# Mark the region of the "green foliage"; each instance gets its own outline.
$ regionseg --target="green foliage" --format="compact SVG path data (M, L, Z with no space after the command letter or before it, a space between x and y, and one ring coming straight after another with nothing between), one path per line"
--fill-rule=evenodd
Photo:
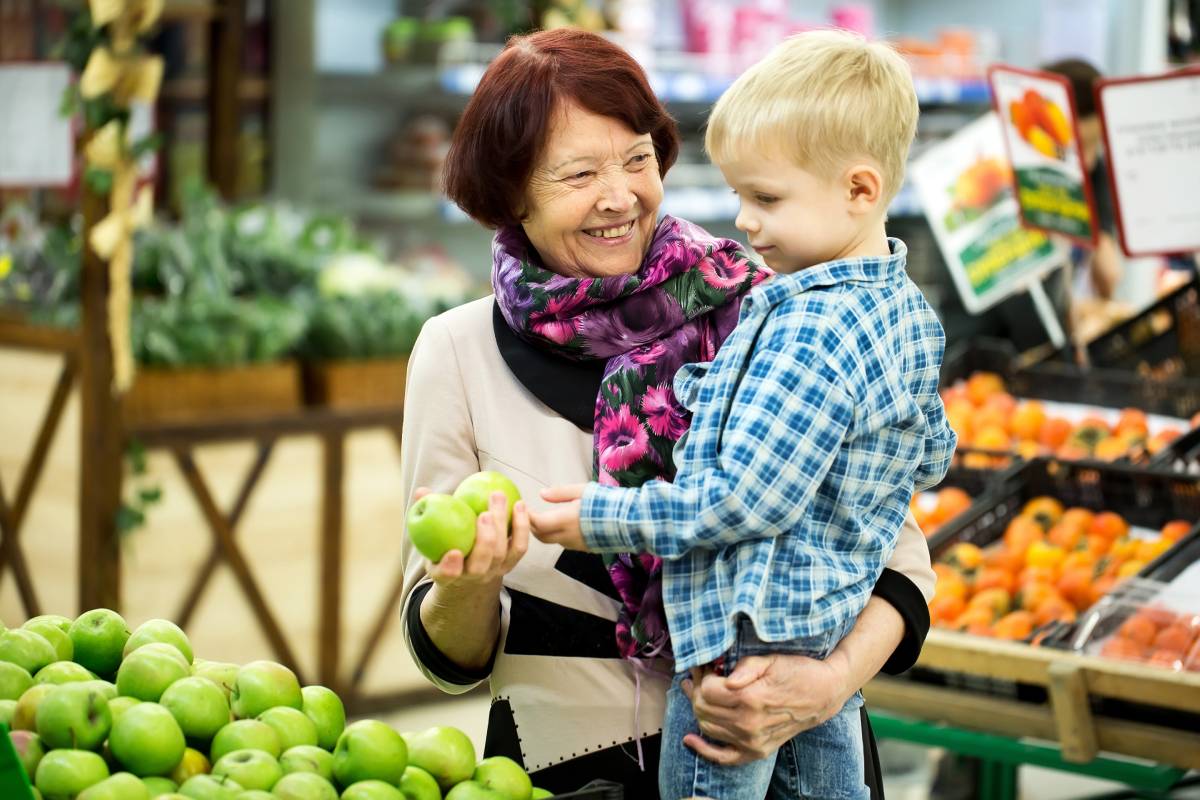
M241 298L198 297L144 300L136 305L133 314L132 336L134 356L140 364L157 367L211 366L230 366L279 360L292 353L304 335L306 323L303 311L294 304L272 297Z
M318 360L374 358L404 355L410 352L425 318L397 291L373 291L353 296L319 296L312 301L308 330L301 348L301 355Z

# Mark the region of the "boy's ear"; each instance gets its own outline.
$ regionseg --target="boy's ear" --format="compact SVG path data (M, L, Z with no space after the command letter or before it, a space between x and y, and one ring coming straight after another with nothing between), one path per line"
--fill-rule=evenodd
M863 213L874 211L882 200L883 188L883 179L879 169L867 163L859 163L850 167L845 174L844 184L848 193L847 197L852 212Z

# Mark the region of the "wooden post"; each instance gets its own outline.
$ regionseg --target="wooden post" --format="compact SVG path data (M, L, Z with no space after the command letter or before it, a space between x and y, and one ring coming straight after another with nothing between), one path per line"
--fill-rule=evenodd
M340 625L344 503L343 498L345 429L325 433L322 439L323 462L322 485L322 515L320 553L319 627L320 631L318 676L322 683L336 692L341 692L339 667L340 662L341 629Z
M235 200L238 172L238 139L240 127L239 83L241 79L245 30L246 0L223 0L212 32L209 69L209 104L207 166L209 178L224 199Z
M79 493L80 499L78 580L80 612L97 607L120 608L120 572L117 519L121 495L123 434L118 400L113 390L113 360L109 332L108 300L110 285L109 266L90 248L89 237L92 229L108 212L108 198L97 195L84 186L82 192L84 254L81 277L81 335L79 345L80 431L80 462Z

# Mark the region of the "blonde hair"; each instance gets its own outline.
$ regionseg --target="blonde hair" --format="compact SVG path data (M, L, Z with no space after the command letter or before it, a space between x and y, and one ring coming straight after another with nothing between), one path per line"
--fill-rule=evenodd
M908 152L916 130L918 105L909 66L891 46L839 30L817 30L791 36L772 49L765 58L744 72L716 102L708 122L704 145L711 160L718 163L749 153L768 152L795 160L800 167L831 180L854 159L867 157L881 168L884 205L894 197L903 180Z

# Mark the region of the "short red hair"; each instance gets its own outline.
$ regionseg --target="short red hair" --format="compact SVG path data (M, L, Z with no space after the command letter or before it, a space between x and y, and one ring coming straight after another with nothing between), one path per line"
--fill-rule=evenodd
M554 112L571 101L597 114L617 119L638 134L651 134L661 175L665 175L679 152L678 126L654 94L642 68L624 49L596 34L564 28L513 37L484 73L455 130L444 167L444 188L446 195L477 221L492 228L519 224L524 195L532 170L545 144Z

